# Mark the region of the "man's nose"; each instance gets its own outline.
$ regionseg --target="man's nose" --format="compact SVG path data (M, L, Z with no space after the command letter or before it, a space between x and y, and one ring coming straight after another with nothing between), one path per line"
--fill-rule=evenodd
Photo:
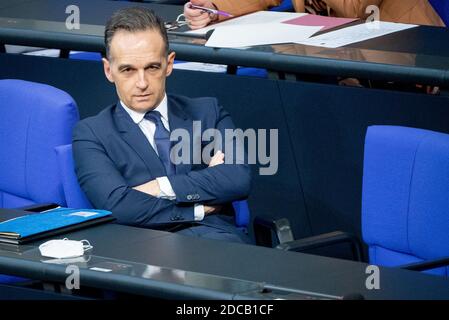
M136 85L138 88L143 90L147 88L148 86L148 81L146 79L144 70L139 70L138 74L138 78L136 84Z

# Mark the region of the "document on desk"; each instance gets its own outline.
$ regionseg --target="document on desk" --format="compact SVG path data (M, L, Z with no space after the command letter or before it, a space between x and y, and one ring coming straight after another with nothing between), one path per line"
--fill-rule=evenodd
M351 23L359 19L349 18L343 18L323 16L311 14L306 14L306 15L288 20L282 22L282 23L295 25L312 26L325 26L319 31L324 31Z
M323 26L301 26L278 23L265 23L263 24L229 26L218 28L214 31L205 45L206 47L227 48L239 48L260 45L265 45L285 43L292 43L307 39L320 30Z
M309 39L298 41L296 43L313 46L331 48L336 48L359 42L379 37L396 32L397 32L416 27L416 25L396 23L386 22L373 22L371 23L365 23L329 32Z
M212 30L227 26L241 26L258 24L273 23L280 23L286 20L294 19L308 14L303 13L278 12L266 11L259 11L257 12L231 19L208 26L200 29L187 31L186 33L204 35L209 31Z
M192 62L178 62L180 63L175 63L173 66L174 69L186 70L197 71L207 72L220 73L226 73L227 71L227 65L215 64L204 63Z

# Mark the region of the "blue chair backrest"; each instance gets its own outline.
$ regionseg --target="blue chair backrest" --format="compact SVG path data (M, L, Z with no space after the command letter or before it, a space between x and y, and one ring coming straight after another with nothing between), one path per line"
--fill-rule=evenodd
M71 51L69 54L69 59L84 60L97 61L101 61L102 59L102 57L100 53L94 52L81 52L75 51L77 52Z
M449 1L447 0L429 0L430 3L434 9L438 14L447 26L449 26Z
M449 135L420 129L392 126L373 126L368 128L365 144L362 205L362 231L363 237L369 248L370 263L385 266L394 266L439 258L449 256ZM447 268L439 268L428 272L440 275L447 275Z
M60 173L62 180L64 195L68 207L73 208L88 209L93 207L80 187L76 176L71 144L56 147L56 151Z
M294 11L294 7L293 6L292 0L283 0L279 6L274 7L270 8L270 11Z
M47 85L19 80L8 80L0 80L0 193L0 207L13 208L38 203L54 202L64 206L65 202L61 181L57 166L55 147L71 142L72 129L79 118L78 110L74 101L67 93Z
M243 200L239 201L235 201L234 200L233 205L235 212L235 223L237 227L248 227L250 218L250 213L248 204L246 200Z

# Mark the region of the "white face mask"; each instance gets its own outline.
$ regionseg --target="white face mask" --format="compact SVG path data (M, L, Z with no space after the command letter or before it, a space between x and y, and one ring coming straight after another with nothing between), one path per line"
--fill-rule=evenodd
M90 244L88 240L84 240L78 241L65 239L51 240L46 242L40 245L39 248L42 256L60 259L78 257L84 255L84 252L93 248Z

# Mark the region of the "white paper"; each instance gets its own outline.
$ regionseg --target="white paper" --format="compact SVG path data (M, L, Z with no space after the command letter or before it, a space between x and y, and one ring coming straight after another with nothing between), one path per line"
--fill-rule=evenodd
M311 38L307 40L297 41L297 43L306 45L330 48L336 48L363 41L400 31L416 27L416 25L405 24L386 22L373 22L371 23L365 23L358 25L348 27L338 30L330 32Z
M96 212L90 212L84 211L80 211L78 212L74 212L67 215L69 216L73 216L88 217L93 216L99 214Z
M249 14L214 24L200 29L188 31L185 33L200 34L206 34L207 31L219 28L226 26L236 26L256 24L271 23L280 23L287 20L292 19L306 15L305 13L276 12L272 11L259 11L254 13Z
M175 63L173 66L174 69L188 70L197 71L209 72L220 73L226 73L227 69L227 65L215 64L204 63L192 62L184 62L180 63Z
M232 26L228 26L215 29L205 46L220 48L235 48L259 45L264 45L295 42L307 39L320 30L323 26L303 26L275 23L266 23L262 24L246 25Z
M113 270L104 268L96 267L92 267L88 269L90 269L90 270L102 272L113 272L111 271Z
M60 50L58 49L45 49L41 50L31 51L30 52L22 53L25 55L40 56L53 57L59 57L60 55Z

